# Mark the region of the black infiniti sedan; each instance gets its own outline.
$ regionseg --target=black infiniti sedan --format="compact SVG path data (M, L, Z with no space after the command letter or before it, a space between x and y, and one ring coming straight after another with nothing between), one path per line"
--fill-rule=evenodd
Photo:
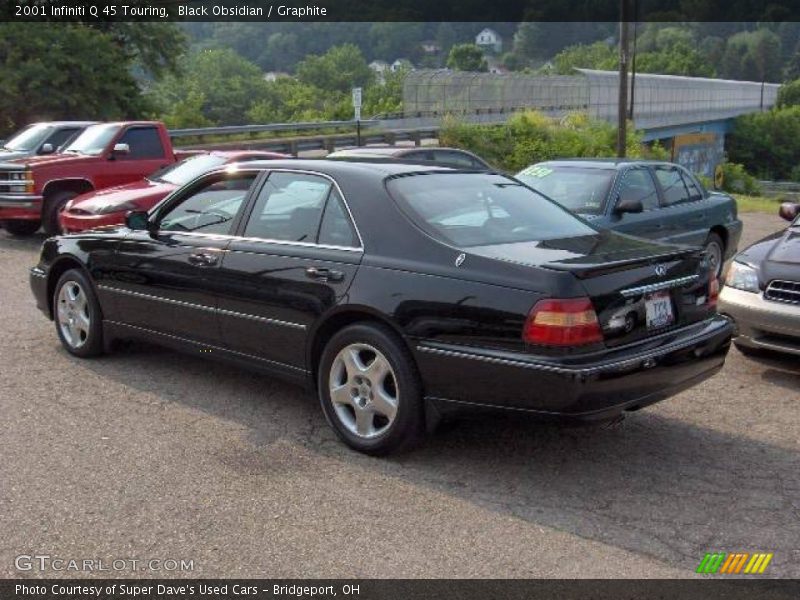
M712 376L724 365L733 326L716 312L717 282L702 250L659 244L595 228L516 180L497 174L415 164L296 160L248 163L207 174L173 193L149 212L130 212L125 227L97 230L47 239L30 281L39 308L54 321L62 345L75 356L90 357L111 349L116 339L140 338L254 367L306 384L317 392L325 417L342 440L357 450L378 455L406 447L450 411L490 407L553 417L602 421L656 402Z

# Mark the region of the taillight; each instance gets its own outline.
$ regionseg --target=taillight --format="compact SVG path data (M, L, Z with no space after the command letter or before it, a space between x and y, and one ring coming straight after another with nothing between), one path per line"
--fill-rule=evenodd
M573 299L548 299L537 302L531 310L525 323L522 336L524 341L530 344L558 346L565 346L584 345L603 341L603 336L597 316L589 298L575 298Z
M719 294L720 290L720 285L715 270L712 269L709 275L708 303L709 308L716 308Z

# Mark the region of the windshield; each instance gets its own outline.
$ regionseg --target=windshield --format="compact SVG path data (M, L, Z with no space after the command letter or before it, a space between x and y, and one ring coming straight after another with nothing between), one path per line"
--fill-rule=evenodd
M516 177L527 185L544 194L573 212L584 214L600 214L615 174L614 170L608 169L588 168L565 166L553 166L539 164L527 168L518 173Z
M7 149L17 151L32 151L38 148L47 138L52 131L54 127L44 124L37 124L26 128L17 133L3 145Z
M475 173L433 173L399 177L389 180L387 188L411 219L431 235L458 247L464 247L546 240L597 234L594 229L548 199L516 181L501 175Z
M66 150L66 152L74 152L91 155L98 155L105 150L110 142L121 128L119 124L102 124L88 127L85 131L74 140Z
M156 181L161 181L181 186L214 168L225 164L227 158L217 155L201 155L188 158L180 162L150 176L149 179Z

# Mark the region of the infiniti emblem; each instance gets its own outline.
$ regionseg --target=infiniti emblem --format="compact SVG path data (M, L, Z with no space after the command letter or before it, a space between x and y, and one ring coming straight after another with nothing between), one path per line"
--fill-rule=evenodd
M657 265L655 268L655 274L660 277L662 277L666 275L667 271L667 269L665 265Z

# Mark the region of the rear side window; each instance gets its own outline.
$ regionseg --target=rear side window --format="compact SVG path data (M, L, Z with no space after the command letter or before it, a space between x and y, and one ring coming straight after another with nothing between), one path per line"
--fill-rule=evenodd
M528 187L512 179L499 175L479 173L436 173L396 177L387 181L387 188L404 212L420 227L434 237L458 247L464 247L547 240L571 237L594 235L597 231L555 203Z
M345 247L352 248L358 246L358 241L354 230L347 213L342 199L337 190L333 188L330 193L324 211L322 221L320 227L318 239L319 244Z
M244 236L272 240L315 243L321 219L332 185L330 181L320 176L297 173L281 172L273 172L260 191L244 231Z
M689 194L689 201L696 201L702 199L704 195L701 189L698 184L692 176L686 171L682 171L682 176L688 190Z
M120 139L118 143L128 144L131 152L123 158L136 159L163 158L165 154L158 131L155 127L135 127L127 130Z
M446 164L469 169L475 168L475 164L470 156L462 153L452 151L440 150L433 150L433 156L435 161Z

